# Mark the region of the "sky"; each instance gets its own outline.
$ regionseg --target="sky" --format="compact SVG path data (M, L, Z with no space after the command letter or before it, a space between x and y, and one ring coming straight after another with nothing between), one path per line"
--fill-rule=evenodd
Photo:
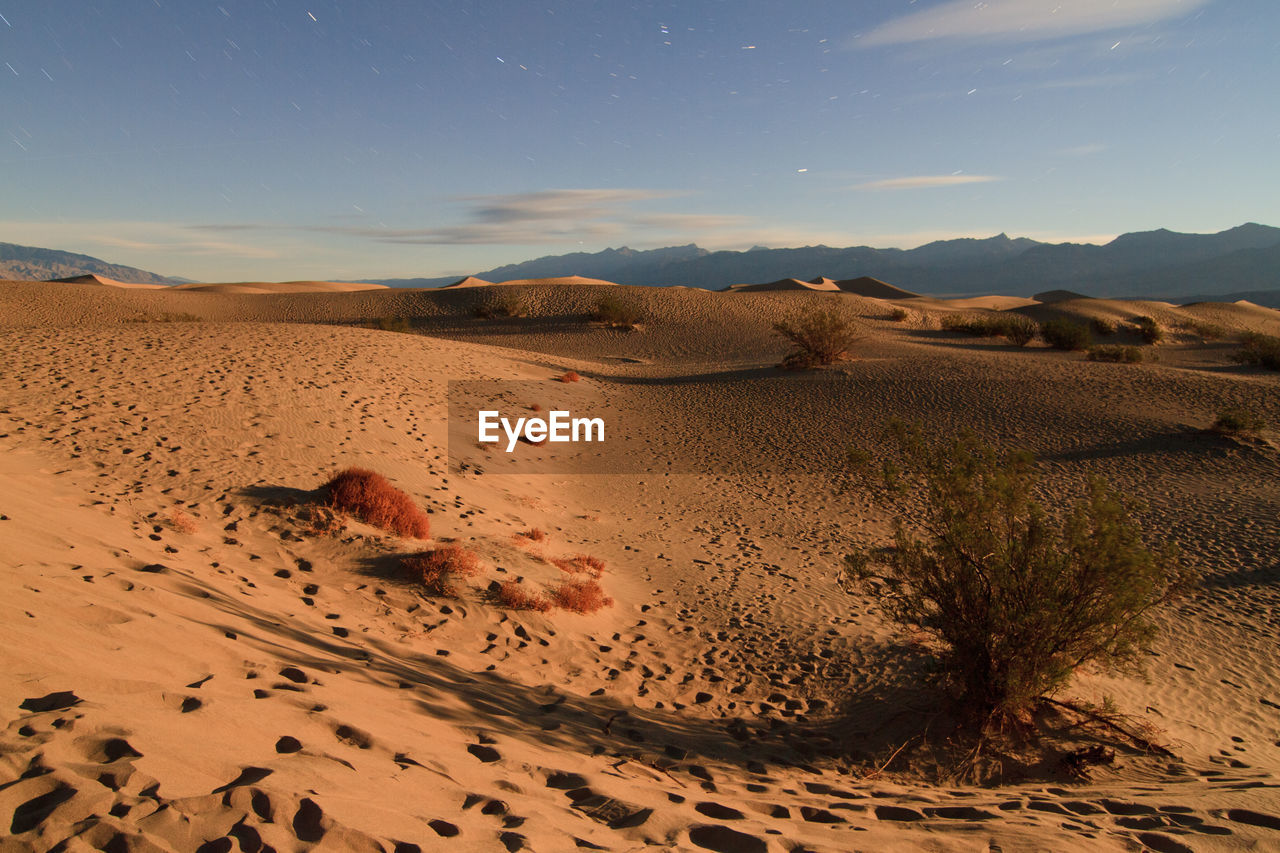
M624 246L641 249L692 243L715 250L814 245L912 247L932 240L1005 234L1049 241L1104 242L1120 233L1161 228L1207 234L1250 221L1280 226L1280 2L1261 0L688 0L676 2L457 0L0 0L0 241L80 252L165 274L206 281L372 278L460 275L535 257Z

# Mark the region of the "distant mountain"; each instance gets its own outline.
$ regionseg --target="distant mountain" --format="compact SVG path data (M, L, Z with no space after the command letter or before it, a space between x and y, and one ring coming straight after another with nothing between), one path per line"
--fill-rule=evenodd
M987 239L958 239L933 242L911 250L816 246L800 248L710 252L693 244L641 252L626 248L548 257L474 273L488 281L579 275L631 285L658 286L686 285L710 289L791 279L874 277L910 291L939 295L999 294L1028 296L1041 291L1078 290L1097 296L1183 297L1280 290L1280 228L1250 223L1215 234L1183 234L1164 229L1122 235L1106 245L1050 244L1001 234ZM430 287L454 282L458 277L438 279L376 280L394 286Z
M186 280L175 279L132 267L113 264L87 255L0 242L0 279L19 280L45 280L91 274L125 282L168 285L179 283Z

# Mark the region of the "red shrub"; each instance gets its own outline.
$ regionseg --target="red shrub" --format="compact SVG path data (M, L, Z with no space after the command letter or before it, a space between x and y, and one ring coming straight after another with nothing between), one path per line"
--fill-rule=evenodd
M528 592L519 583L512 581L506 581L501 584L497 593L497 600L500 605L515 610L531 610L539 612L546 612L552 608L552 602L545 594Z
M569 573L583 573L597 579L604 575L605 563L601 560L592 556L584 554L578 554L570 558L554 558L550 561L563 571Z
M456 545L446 545L436 549L407 556L402 559L402 569L409 575L420 581L429 593L436 596L452 598L457 596L457 591L451 581L456 577L473 577L481 571L479 559L475 554Z
M537 403L533 403L528 406L528 410L535 412L540 412L542 409L541 405Z
M526 544L530 542L541 542L545 540L546 536L545 532L537 528L532 529L515 534L516 545Z
M370 470L358 468L349 468L340 472L322 487L327 491L329 504L338 510L350 513L365 522L405 537L424 539L429 537L429 520L408 495L397 489L384 477Z
M573 371L569 371L558 377L558 381L566 383L575 382L579 381L581 379L580 375Z
M613 606L613 600L605 594L597 581L593 579L575 579L565 581L553 591L552 596L555 605L563 609L582 614L590 614L604 607Z

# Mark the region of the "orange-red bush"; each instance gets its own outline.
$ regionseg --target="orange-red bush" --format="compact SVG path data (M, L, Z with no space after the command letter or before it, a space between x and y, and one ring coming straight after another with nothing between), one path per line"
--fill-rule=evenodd
M563 571L569 573L584 573L598 579L604 574L605 564L602 560L586 554L578 554L568 558L554 558L550 561Z
M531 610L544 613L552 608L552 601L543 593L531 593L522 587L519 583L512 581L506 581L501 584L497 593L497 600L499 604L514 610Z
M552 599L555 605L563 609L582 614L590 614L604 607L613 606L613 600L605 594L598 582L593 579L573 579L564 582L552 592Z
M452 598L457 596L457 591L452 582L454 578L476 576L481 570L479 559L475 554L456 545L446 545L432 550L407 556L402 559L402 569L410 576L420 581L429 593L436 596Z
M558 377L558 380L565 383L576 382L581 379L580 375L574 371L569 371Z
M526 531L519 532L515 535L516 545L525 544L531 542L541 542L545 540L546 536L545 532L537 528L533 528Z
M397 489L384 477L370 470L358 468L349 468L340 472L322 487L327 491L329 504L338 510L350 513L365 522L405 537L424 539L429 537L429 519L407 494Z

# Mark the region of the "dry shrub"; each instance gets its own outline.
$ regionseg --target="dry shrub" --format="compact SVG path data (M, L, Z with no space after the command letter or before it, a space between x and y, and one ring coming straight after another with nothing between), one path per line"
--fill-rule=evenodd
M1040 327L1040 335L1050 346L1056 349L1070 351L1087 349L1091 344L1091 335L1088 327L1082 324L1063 319L1058 319L1045 322Z
M1055 519L1033 497L1037 479L1033 456L1023 452L1002 453L967 436L936 448L926 443L924 428L894 425L902 451L896 464L886 464L879 492L899 508L924 537L898 521L893 548L882 554L858 552L846 558L847 580L873 594L892 620L935 639L941 669L959 693L964 707L987 720L1023 720L1042 698L1062 688L1078 668L1091 663L1110 669L1139 668L1155 634L1154 609L1193 588L1197 575L1179 563L1175 549L1149 550L1130 515L1131 503L1099 479L1092 480L1085 496Z
M559 377L558 376L558 381L565 383L578 382L582 377L574 371L568 371Z
M529 410L536 413L542 411L542 406L537 403L533 403L528 406Z
M340 472L322 487L327 492L329 505L338 510L349 513L369 524L405 537L424 539L429 537L429 519L407 494L397 489L384 477L370 470L352 467Z
M793 349L785 355L780 367L790 370L800 370L829 365L846 358L849 351L860 338L852 323L833 310L814 310L792 321L774 323L773 332L793 343Z
M1221 410L1211 430L1224 434L1231 435L1252 434L1263 430L1266 426L1265 420L1254 412L1238 407L1232 407Z
M1140 363L1145 359L1142 351L1139 347L1112 345L1100 345L1090 347L1085 355L1088 361L1096 361L1130 363Z
M475 554L451 543L429 551L403 557L401 565L406 574L421 582L428 593L435 596L451 598L457 597L457 590L453 584L453 579L461 577L473 577L481 572L480 560Z
M637 328L643 319L643 312L639 307L614 295L610 294L600 299L591 315L591 319L603 323L610 328L631 331Z
M1106 317L1094 317L1091 322L1093 331L1099 335L1105 336L1114 334L1117 330L1117 325L1115 321Z
M894 322L905 322L910 316L906 310L900 307L894 307L891 312L888 319Z
M593 613L600 609L613 605L613 600L605 594L598 581L593 579L572 579L564 581L552 593L552 600L557 607L577 613L584 614Z
M531 593L516 581L506 581L501 583L496 594L497 603L512 610L530 610L538 612L548 612L553 605L552 600L543 593Z
M541 542L545 540L546 536L545 532L537 528L533 528L529 530L520 532L515 535L516 544L525 544L533 542Z
M1280 337L1273 336L1250 332L1245 334L1242 338L1242 346L1240 350L1232 355L1232 359L1238 363L1258 366L1271 370L1280 370Z
M1154 345L1164 340L1164 331L1154 318L1147 316L1138 316L1133 321L1136 329L1143 339L1145 343Z
M586 554L578 554L568 558L555 558L551 560L552 564L567 573L574 573L587 574L594 578L600 578L604 574L605 564L602 560Z
M199 525L196 520L181 509L176 508L171 511L168 521L171 527L182 534L190 535L199 531Z

